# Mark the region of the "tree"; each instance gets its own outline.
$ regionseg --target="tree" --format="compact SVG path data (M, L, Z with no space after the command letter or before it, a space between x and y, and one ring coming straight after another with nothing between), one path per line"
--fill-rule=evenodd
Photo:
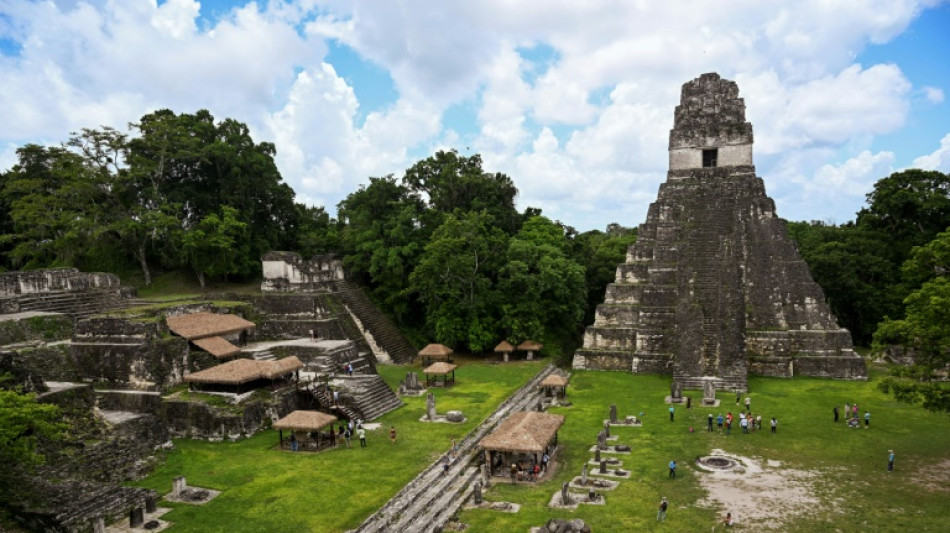
M412 192L426 194L431 211L424 222L431 228L439 227L443 217L456 211L482 211L488 214L492 223L510 235L516 233L521 219L513 203L518 191L509 177L500 173L489 174L483 170L481 156L477 154L467 157L459 155L457 151L439 151L433 156L418 162L406 171L403 181Z
M111 187L108 175L89 165L82 156L62 147L44 147L30 144L17 150L19 163L3 176L3 185L0 191L0 200L9 216L8 232L0 237L0 241L10 247L8 257L14 267L37 268L53 266L72 266L94 245L103 223L108 219Z
M423 251L427 238L421 226L421 218L425 208L422 200L407 187L399 183L391 176L380 178L370 178L370 183L347 196L338 206L338 214L341 225L341 244L344 255L344 263L352 278L369 285L375 299L398 318L411 318L412 303L406 289L409 285L409 276Z
M912 247L924 245L934 239L937 233L945 230L950 219L950 175L935 171L910 169L895 173L876 182L873 191L867 195L868 206L857 213L857 225L882 232L888 237L888 248L895 264L900 265L907 258Z
M55 405L38 403L33 394L24 394L16 390L0 388L0 464L5 465L0 471L0 498L6 502L11 501L17 489L13 479L21 473L43 462L44 458L37 450L38 439L57 439L65 429L65 424L60 422L60 411ZM0 376L0 382L8 381L8 376Z
M495 287L498 271L503 263L504 252L507 247L507 236L492 224L492 217L486 212L457 212L447 216L444 223L435 231L410 278L410 288L425 306L426 325L437 341L452 346L465 346L474 352L480 352L491 346L498 336L497 309L501 299Z
M186 262L194 271L202 288L206 283L206 278L226 278L230 274L242 272L245 270L241 264L247 258L246 243L246 233L247 225L237 219L237 210L228 206L222 206L220 214L212 213L205 217L193 228L186 231L181 239Z
M503 300L501 322L511 341L530 339L541 340L550 346L554 340L563 341L575 333L575 325L583 318L586 299L584 268L568 257L565 251L567 244L563 228L545 217L537 216L527 220L517 234L509 240L506 258L507 262L500 270L499 292Z

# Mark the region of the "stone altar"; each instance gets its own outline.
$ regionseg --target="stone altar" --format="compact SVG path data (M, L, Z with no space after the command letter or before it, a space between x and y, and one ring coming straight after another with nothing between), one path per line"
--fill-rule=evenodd
M735 83L710 72L683 85L669 141L669 172L623 264L618 266L615 281L607 287L604 304L598 305L595 322L585 331L583 347L575 353L574 368L608 369L670 374L685 388L697 388L707 379L719 390L746 390L749 371L785 378L795 374L846 379L867 379L867 368L862 358L854 353L850 333L839 326L786 231L786 222L776 216L774 202L766 194L763 180L755 175L752 156L753 134L751 124L745 120L745 104Z

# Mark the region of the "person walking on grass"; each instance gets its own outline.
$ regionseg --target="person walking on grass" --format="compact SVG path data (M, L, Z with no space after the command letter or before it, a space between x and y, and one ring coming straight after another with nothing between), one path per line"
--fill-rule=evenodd
M707 432L712 432L713 430L713 417L712 413L709 413L707 419Z
M674 420L674 412L675 410L673 406L670 406L669 411L669 417L671 422L675 421Z
M836 424L839 420L839 411L837 405L835 405L833 409L834 421Z
M296 452L298 449L298 442L294 432L292 432L291 435L290 439L291 447L292 452Z
M657 517L657 521L664 521L666 516L666 512L668 507L668 502L666 497L662 497L659 507Z
M721 433L723 428L724 418L722 414L720 412L717 417L717 424L718 432Z
M366 432L365 430L362 426L358 428L357 433L360 440L360 443L361 447L367 447L366 438Z
M749 412L751 411L751 397L749 396L747 396L745 400L745 403L746 411Z
M676 476L676 469L677 465L675 460L671 460L669 464L669 473L668 478L675 478Z
M774 416L771 419L771 433L775 434L777 431L777 420Z
M394 426L391 426L389 434L390 434L391 443L394 444L396 443L396 437L397 435Z
M894 467L895 455L894 450L889 450L888 462L887 469L888 472L892 472Z
M868 410L866 410L864 416L865 424L866 428L869 428L870 420L871 416Z

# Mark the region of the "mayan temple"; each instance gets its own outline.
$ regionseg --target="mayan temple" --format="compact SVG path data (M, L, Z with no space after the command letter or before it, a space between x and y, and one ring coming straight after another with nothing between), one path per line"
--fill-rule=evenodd
M866 380L867 370L863 360L854 353L850 333L837 324L820 290L787 233L785 221L776 216L775 207L753 165L753 134L737 84L711 72L684 84L670 134L668 175L639 230L637 242L628 250L625 263L619 265L614 282L607 287L604 303L598 306L595 323L586 329L583 347L575 353L574 368L579 368L672 374L685 388L700 388L707 380L719 390L747 390L747 374L789 377L797 375Z

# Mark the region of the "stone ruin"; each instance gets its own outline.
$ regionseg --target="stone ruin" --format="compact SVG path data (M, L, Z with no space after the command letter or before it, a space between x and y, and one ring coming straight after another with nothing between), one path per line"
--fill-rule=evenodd
M737 84L711 72L684 84L669 141L669 172L623 264L618 266L615 281L607 287L604 303L597 307L595 323L586 329L583 346L575 353L574 368L581 368L670 374L686 388L698 389L707 380L719 390L747 390L747 373L784 377L798 375L850 379L867 379L866 363L854 353L850 333L839 326L786 231L786 222L776 216L774 202L766 194L763 180L755 175L752 156L753 134Z
M309 260L303 259L299 254L291 252L273 251L263 255L261 259L262 263L263 279L261 287L262 292L311 292L325 289L327 282L344 280L342 261L331 255L318 255Z

